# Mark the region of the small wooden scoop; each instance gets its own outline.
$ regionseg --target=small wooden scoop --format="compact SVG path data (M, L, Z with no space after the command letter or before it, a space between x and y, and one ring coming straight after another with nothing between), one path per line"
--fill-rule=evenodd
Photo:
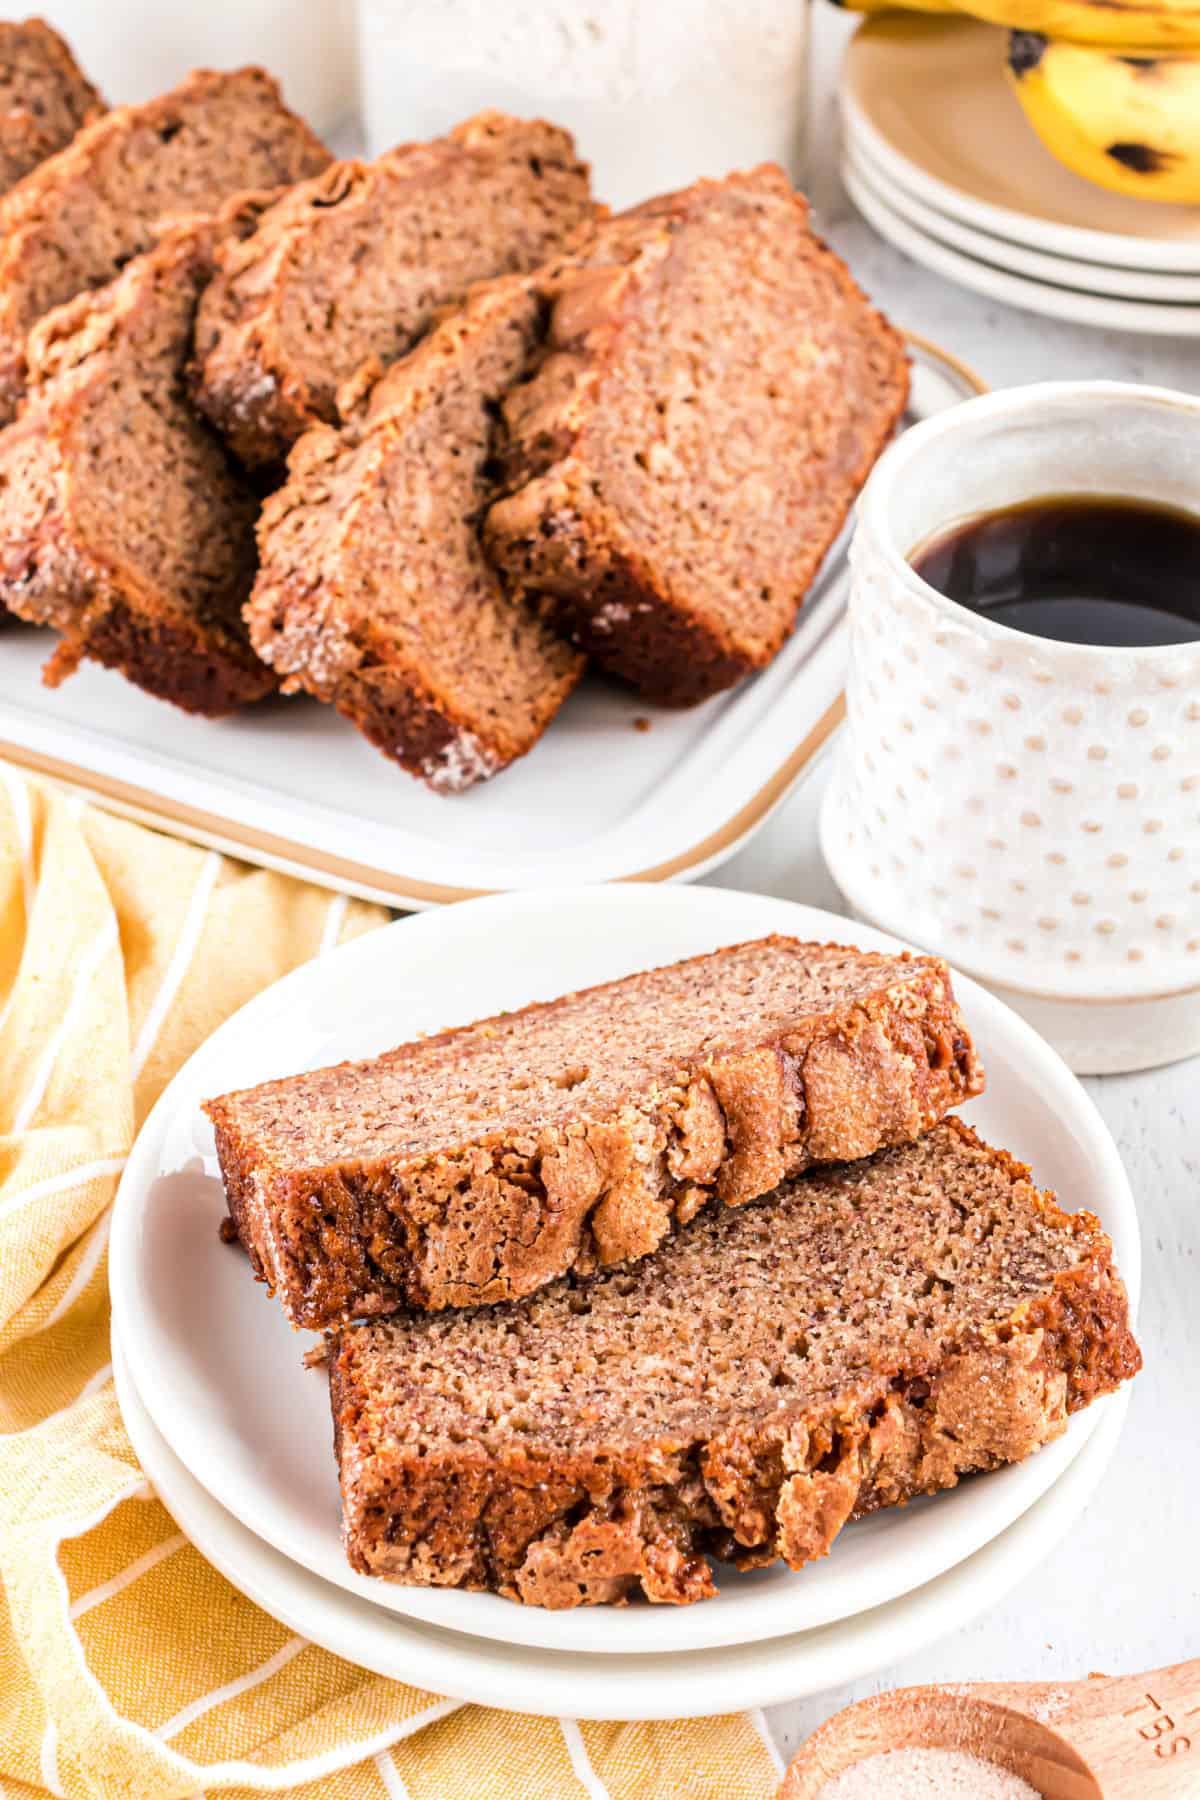
M919 1747L953 1750L988 1759L1018 1775L1049 1800L1200 1800L1200 1661L1189 1661L1140 1675L1116 1678L1098 1675L1076 1682L925 1686L891 1691L855 1704L835 1715L806 1740L786 1772L778 1800L814 1800L824 1783L864 1758L884 1752Z

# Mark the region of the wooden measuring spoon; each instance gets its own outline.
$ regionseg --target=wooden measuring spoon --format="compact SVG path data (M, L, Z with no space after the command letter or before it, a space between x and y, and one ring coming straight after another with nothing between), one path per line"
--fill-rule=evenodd
M802 1746L785 1774L778 1800L814 1800L825 1783L863 1758L887 1751L923 1747L960 1751L997 1763L1023 1778L1047 1800L1200 1800L1200 1661L1189 1661L1144 1674L1115 1678L1098 1675L1075 1682L926 1686L890 1691L846 1708L824 1723Z

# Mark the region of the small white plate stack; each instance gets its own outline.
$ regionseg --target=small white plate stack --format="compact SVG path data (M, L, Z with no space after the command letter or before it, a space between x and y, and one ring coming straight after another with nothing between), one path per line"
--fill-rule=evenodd
M1180 338L1200 335L1200 208L1165 205L1117 195L1086 182L1058 163L1038 139L1005 80L1006 31L968 18L890 13L859 28L848 49L841 82L842 173L849 196L869 223L894 246L948 279L997 300L1070 322Z

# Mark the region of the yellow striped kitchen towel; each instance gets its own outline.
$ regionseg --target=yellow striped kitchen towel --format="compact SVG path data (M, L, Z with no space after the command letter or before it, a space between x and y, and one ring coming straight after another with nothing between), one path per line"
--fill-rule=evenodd
M267 1794L331 1800L768 1800L779 1774L759 1716L637 1726L506 1715L368 1674L288 1631L232 1588L185 1539L143 1478L123 1427L111 1378L106 1266L109 1208L135 1133L164 1084L217 1024L260 989L306 959L384 922L384 911L177 841L87 806L80 798L0 764L0 1570L0 1800L45 1793L84 1800L158 1800Z

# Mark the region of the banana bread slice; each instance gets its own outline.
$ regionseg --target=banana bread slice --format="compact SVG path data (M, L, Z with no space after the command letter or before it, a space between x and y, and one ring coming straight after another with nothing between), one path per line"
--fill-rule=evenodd
M340 162L279 202L250 241L230 249L200 311L197 335L197 397L246 463L277 461L310 424L337 421L337 391L366 365L386 366L410 348L441 306L460 300L470 285L484 278L533 269L561 247L577 227L592 216L587 166L578 160L569 134L549 124L486 111L431 143L401 145L372 163Z
M587 248L547 272L544 289L551 311L543 364L505 401L507 492L489 509L484 547L512 581L554 602L560 622L598 662L664 704L693 704L767 663L784 642L807 589L905 404L909 376L901 339L858 290L845 267L810 231L806 203L778 168L767 166L656 199L602 224Z
M41 162L69 144L77 131L104 111L104 100L83 74L65 41L46 22L33 17L22 22L0 20L0 193L6 192Z
M18 421L0 432L0 601L24 619L55 627L63 636L44 673L47 685L57 685L85 656L119 670L144 689L189 711L219 715L272 691L276 678L251 650L241 611L254 579L257 498L216 433L191 406L185 375L196 303L212 271L215 246L226 235L251 228L270 196L246 196L229 204L220 218L181 223L105 288L82 294L41 320L28 342L29 389Z
M331 158L306 124L284 107L277 84L260 69L248 68L231 73L195 72L168 93L143 105L115 109L86 126L64 150L49 158L0 201L0 424L12 418L25 384L25 339L32 325L50 309L111 280L132 257L150 248L162 219L216 211L222 202L238 192L277 189L319 172Z
M441 792L459 791L493 774L530 749L581 676L584 659L557 632L505 592L482 555L476 526L490 491L487 478L495 402L523 369L539 325L539 305L522 276L486 285L373 387L366 412L341 432L324 425L307 432L292 452L287 483L266 502L259 530L260 570L246 614L254 648L294 688L332 703L378 747Z
M524 1302L438 1317L401 1316L344 1330L333 1349L331 1386L347 1555L355 1569L409 1584L485 1589L551 1609L623 1600L640 1592L654 1602L685 1603L712 1595L711 1557L751 1568L782 1557L794 1570L827 1553L846 1521L954 1485L961 1475L1021 1460L1063 1431L1070 1415L1136 1373L1141 1364L1110 1242L1090 1213L1068 1214L1030 1184L1028 1170L951 1118L913 1144L799 1178L753 1208L712 1210L638 1267L560 1282Z
M293 1324L323 1328L406 1304L433 1310L520 1297L566 1271L642 1257L715 1196L729 1206L753 1199L811 1163L853 1158L918 1135L982 1086L982 1073L959 1015L945 963L930 957L889 956L775 936L728 948L430 1037L378 1057L263 1084L207 1102L233 1222L257 1272L277 1293Z

